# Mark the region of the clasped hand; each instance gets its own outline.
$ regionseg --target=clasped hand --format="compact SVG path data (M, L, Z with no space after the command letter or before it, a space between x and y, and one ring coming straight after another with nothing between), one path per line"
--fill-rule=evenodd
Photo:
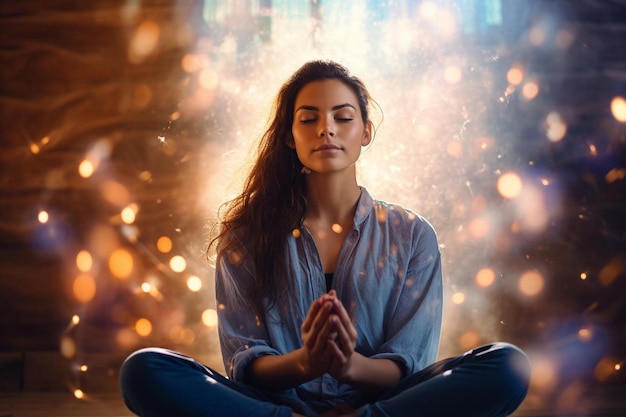
M356 330L345 308L336 295L335 289L331 291L313 302L301 327L303 347L303 366L305 373L312 378L328 373L339 381L346 381L350 368L351 360L354 352L357 336Z

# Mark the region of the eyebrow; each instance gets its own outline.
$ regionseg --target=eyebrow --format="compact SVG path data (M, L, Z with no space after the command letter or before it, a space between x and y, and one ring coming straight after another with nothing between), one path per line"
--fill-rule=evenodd
M294 113L296 113L301 110L319 111L319 108L314 106L306 105L302 105L297 108ZM332 107L332 111L338 110L344 108L349 107L355 110L357 109L351 104L349 103L344 103Z

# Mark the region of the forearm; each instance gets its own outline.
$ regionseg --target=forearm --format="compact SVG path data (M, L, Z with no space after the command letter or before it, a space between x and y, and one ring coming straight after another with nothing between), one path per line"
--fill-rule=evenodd
M403 378L403 371L400 365L394 361L389 359L373 359L362 355L355 351L351 359L350 367L340 382L348 384L359 390L367 392L376 392L392 386L398 383Z
M268 389L279 391L291 388L313 379L315 376L310 374L309 370L305 369L302 358L303 353L301 348L289 353L281 355L270 355L262 356L254 360L248 367L246 373L246 382L251 385Z

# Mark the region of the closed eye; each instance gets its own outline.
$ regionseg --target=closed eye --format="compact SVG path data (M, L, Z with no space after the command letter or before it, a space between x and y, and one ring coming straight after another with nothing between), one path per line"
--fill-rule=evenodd
M349 122L353 120L353 118L337 118L335 119L341 122Z
M309 124L313 123L317 121L317 119L305 119L298 121L302 124Z

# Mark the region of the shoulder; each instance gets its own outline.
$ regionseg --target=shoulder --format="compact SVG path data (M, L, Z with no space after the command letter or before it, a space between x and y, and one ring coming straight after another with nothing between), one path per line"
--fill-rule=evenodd
M370 221L375 221L380 224L384 224L389 227L401 230L409 230L429 235L431 235L436 238L436 232L432 224L424 217L412 210L403 206L400 204L374 198L364 189L363 190L365 203L362 209L368 211Z

